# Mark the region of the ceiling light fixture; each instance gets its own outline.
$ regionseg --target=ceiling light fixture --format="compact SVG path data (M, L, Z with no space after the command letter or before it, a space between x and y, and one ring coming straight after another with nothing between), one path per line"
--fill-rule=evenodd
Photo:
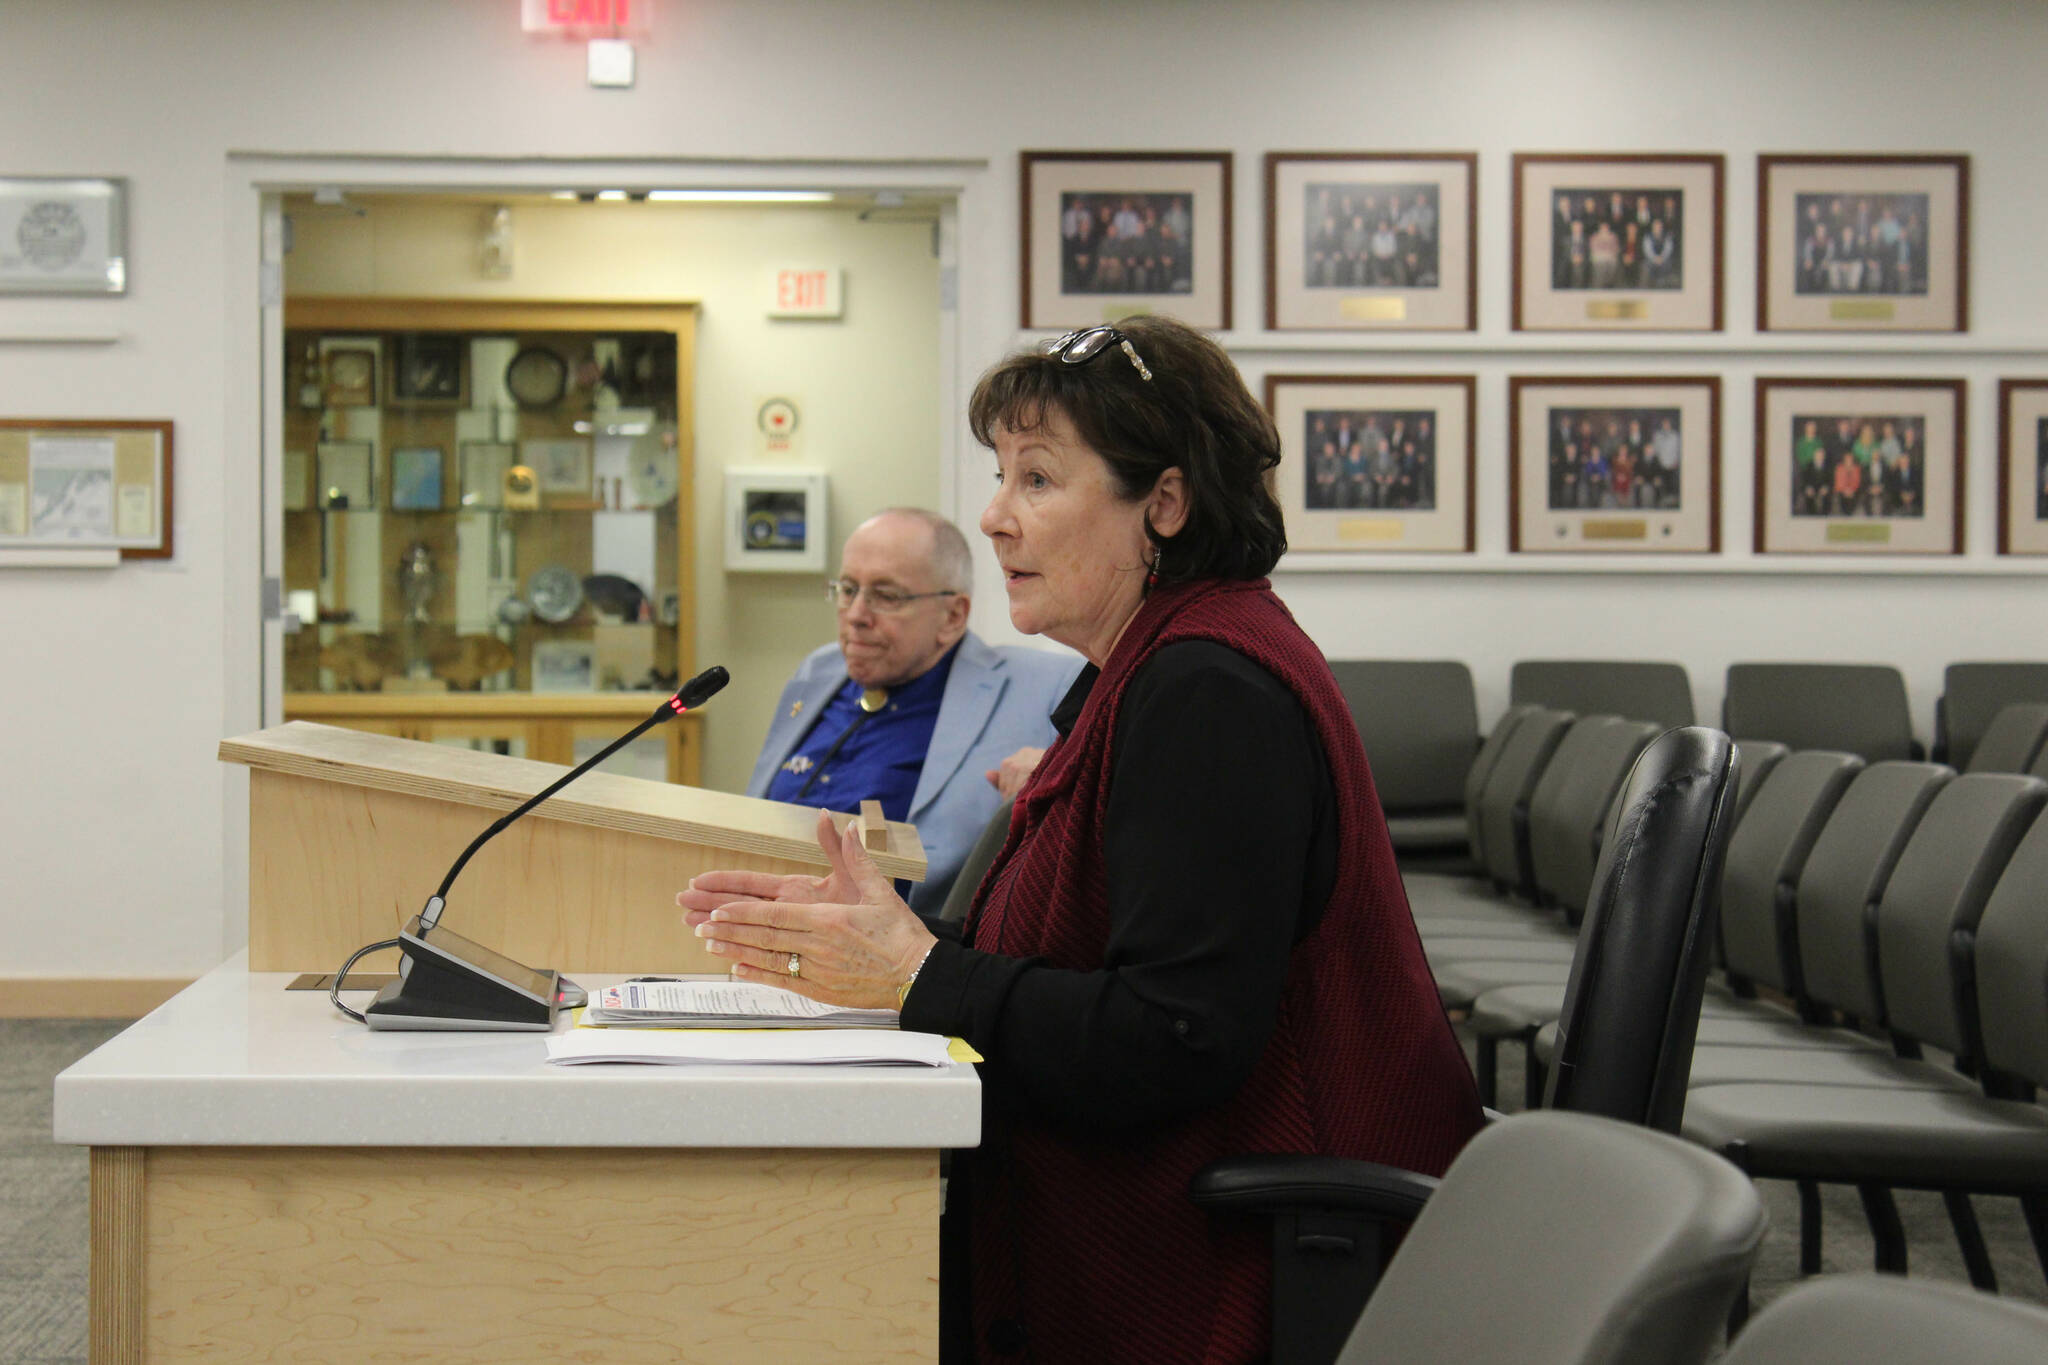
M647 198L659 202L791 202L831 202L834 197L833 192L806 190L753 189L657 189L649 192Z

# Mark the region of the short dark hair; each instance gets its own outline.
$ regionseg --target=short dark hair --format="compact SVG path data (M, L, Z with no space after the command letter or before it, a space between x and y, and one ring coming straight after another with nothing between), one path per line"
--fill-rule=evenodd
M1120 495L1133 502L1147 496L1166 469L1181 468L1188 492L1188 517L1179 534L1163 538L1147 524L1147 534L1160 551L1159 578L1168 581L1208 578L1251 580L1267 575L1287 548L1282 514L1265 477L1280 461L1279 433L1222 348L1204 333L1170 318L1140 315L1116 322L1152 374L1147 380L1113 343L1083 364L1068 364L1035 348L1014 352L981 376L969 404L969 421L976 440L993 449L995 431L1036 432L1053 416L1064 417L1082 441L1105 459Z

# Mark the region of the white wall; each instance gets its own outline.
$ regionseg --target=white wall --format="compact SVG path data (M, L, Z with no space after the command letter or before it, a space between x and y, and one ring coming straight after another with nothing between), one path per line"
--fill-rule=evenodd
M472 263L479 224L489 205L475 198L358 197L362 215L293 202L294 245L285 268L286 295L687 301L699 304L695 371L694 647L698 667L725 664L736 682L705 715L703 785L729 791L744 787L782 684L805 654L831 637L834 617L819 588L824 574L728 573L724 567L724 471L732 466L822 469L830 479L828 564L853 526L884 506L933 504L939 489L938 263L933 247L933 205L869 213L823 205L732 205L520 202L513 211L514 269L509 279L483 279ZM767 317L769 272L787 264L833 264L845 270L844 316L834 320L778 320ZM761 400L786 396L799 405L798 444L787 455L769 456L755 422Z
M1272 370L1468 368L1481 375L1480 571L1283 573L1280 587L1331 653L1468 657L1497 707L1508 661L1533 654L1606 653L1683 659L1708 709L1730 658L1888 659L1905 667L1923 732L1947 659L2038 655L2048 618L2040 579L1989 572L1992 379L2048 371L2048 288L2037 264L2048 182L2037 144L2048 102L2037 72L2048 7L1978 0L1729 0L1483 0L1281 5L667 0L628 94L583 89L580 48L518 34L510 3L86 0L10 7L0 22L0 116L8 171L130 176L133 289L123 300L0 300L0 338L58 330L119 332L111 347L0 343L0 412L23 416L168 416L178 423L177 560L103 574L9 571L0 581L0 708L1 974L171 974L203 968L231 941L236 789L211 759L216 739L253 724L254 517L243 489L257 467L248 358L255 208L230 154L352 158L401 180L475 181L471 158L513 184L584 156L675 165L701 181L726 160L812 163L986 163L962 179L958 337L939 361L970 376L1016 338L1016 153L1023 148L1225 148L1237 153L1236 351L1253 382ZM1503 376L1513 370L1701 368L1725 373L1729 573L1538 574L1504 564ZM1970 571L1856 576L1744 564L1749 377L1865 369L1970 379ZM1301 349L1259 335L1260 152L1302 148L1469 148L1481 153L1481 332L1444 351L1399 344L1343 354ZM1755 152L1955 148L1973 154L1973 332L1867 365L1850 346L1755 345L1751 309ZM1721 150L1729 155L1729 333L1676 352L1660 341L1589 352L1510 336L1504 298L1508 154L1517 149ZM955 425L940 492L971 518L987 465ZM976 624L999 630L999 607L984 593ZM734 173L814 174L804 165Z

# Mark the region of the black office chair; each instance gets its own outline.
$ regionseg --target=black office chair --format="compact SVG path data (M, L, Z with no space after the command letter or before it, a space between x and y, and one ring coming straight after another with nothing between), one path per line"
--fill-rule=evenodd
M1545 1094L1546 1107L1575 1110L1675 1132L1681 1114L1737 780L1735 747L1723 732L1689 726L1662 734L1643 751L1622 790L1594 878L1560 1022L1558 1049ZM1190 1193L1218 1216L1264 1216L1273 1224L1273 1365L1332 1361L1371 1294L1396 1228L1416 1218L1439 1182L1408 1170L1332 1157L1270 1154L1230 1158L1198 1172Z

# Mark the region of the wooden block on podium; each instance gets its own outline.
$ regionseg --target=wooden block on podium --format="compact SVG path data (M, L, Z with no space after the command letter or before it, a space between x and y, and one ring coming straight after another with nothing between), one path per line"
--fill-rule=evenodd
M334 971L358 946L393 937L434 892L451 863L495 818L542 790L566 770L556 765L303 722L293 722L220 743L219 758L251 767L249 966L252 971ZM443 924L455 932L530 965L568 972L722 972L726 969L683 925L674 897L696 873L721 868L817 873L828 866L815 841L816 812L809 808L598 772L583 777L479 850L451 889ZM889 876L920 881L925 874L925 854L913 825L893 823L874 861ZM395 952L367 957L358 970L387 970Z
M872 853L888 849L889 831L880 801L870 799L861 801L858 816L860 823L863 846Z

